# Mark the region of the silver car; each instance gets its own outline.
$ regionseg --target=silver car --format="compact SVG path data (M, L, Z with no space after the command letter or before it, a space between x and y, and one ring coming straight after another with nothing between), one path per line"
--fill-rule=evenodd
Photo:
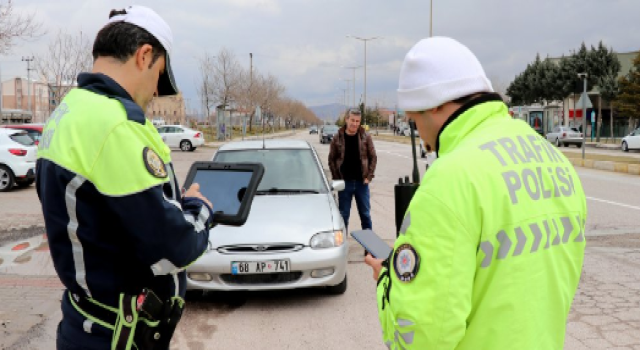
M583 143L583 136L580 131L573 127L560 126L556 126L551 132L547 133L546 137L548 141L554 144L558 147L563 146L567 147L572 144L577 146L578 148L582 147Z
M328 182L317 154L308 142L299 140L267 140L231 142L221 147L213 157L213 161L223 163L258 162L264 165L265 172L253 202L247 222L242 227L216 226L210 232L210 247L194 264L187 268L188 290L266 290L311 287L325 287L330 294L341 294L346 291L347 283L346 269L348 252L348 244L343 220L339 212L333 192L344 190L344 181Z

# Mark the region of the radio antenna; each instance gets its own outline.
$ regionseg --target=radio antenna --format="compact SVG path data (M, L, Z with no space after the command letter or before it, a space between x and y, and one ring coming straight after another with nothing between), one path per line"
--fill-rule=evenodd
M417 165L416 145L415 142L415 124L413 120L412 119L409 123L410 127L411 139L412 148L413 162L413 173L412 175L414 184L418 184L420 183L418 166Z

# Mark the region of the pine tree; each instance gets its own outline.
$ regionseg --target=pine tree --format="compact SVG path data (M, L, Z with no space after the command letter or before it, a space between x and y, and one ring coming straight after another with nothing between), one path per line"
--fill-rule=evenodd
M640 118L640 53L633 59L633 65L629 73L619 80L619 87L620 93L615 103L614 102L615 107L619 113L630 118L629 121L631 126L632 119L636 120Z

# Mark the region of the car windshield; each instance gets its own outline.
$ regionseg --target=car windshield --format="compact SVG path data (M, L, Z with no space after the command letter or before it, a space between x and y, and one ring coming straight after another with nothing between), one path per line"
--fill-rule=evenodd
M20 144L25 146L29 146L34 145L35 142L33 138L31 138L26 132L24 133L18 133L10 135L10 139Z
M336 133L338 131L338 127L336 126L325 126L323 131L326 133Z
M264 174L258 189L258 194L295 193L326 193L327 190L315 158L311 150L307 149L258 149L254 150L222 151L217 153L214 159L215 162L228 163L239 163L243 162L260 163L264 166L265 170Z

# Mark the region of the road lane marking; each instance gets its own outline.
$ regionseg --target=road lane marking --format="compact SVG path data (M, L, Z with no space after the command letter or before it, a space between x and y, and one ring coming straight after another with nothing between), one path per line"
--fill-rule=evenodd
M396 156L407 159L411 159L412 161L413 157L411 156L407 156L392 152L389 151L376 149L376 152L379 152L388 154ZM427 162L427 160L422 158L420 158L419 151L417 151L416 155L418 160L423 162Z
M605 203L619 206L631 209L639 210L640 212L640 207L616 202L597 198L593 197L587 197L589 196L585 197L590 200L601 202Z

